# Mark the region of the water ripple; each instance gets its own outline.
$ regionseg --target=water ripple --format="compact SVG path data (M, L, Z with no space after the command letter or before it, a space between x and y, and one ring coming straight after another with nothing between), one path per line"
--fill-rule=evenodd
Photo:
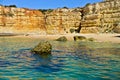
M12 40L14 39L7 39L9 40L5 40L5 43L9 45L7 46L2 43L0 43L1 46L2 44L2 47L0 47L0 80L27 79L27 80L31 79L34 80L45 79L49 79L53 80L54 79L58 79L82 80L118 80L120 79L119 74L120 76L120 46L119 48L118 44L94 43L89 43L69 42L62 43L56 42L51 42L53 45L52 55L45 57L40 56L32 53L30 52L31 46L32 46L38 43L39 40L28 39L22 40L22 39L15 41ZM104 48L99 47L102 45ZM96 46L97 46L97 48L93 47ZM22 43L22 44L19 43L23 42Z

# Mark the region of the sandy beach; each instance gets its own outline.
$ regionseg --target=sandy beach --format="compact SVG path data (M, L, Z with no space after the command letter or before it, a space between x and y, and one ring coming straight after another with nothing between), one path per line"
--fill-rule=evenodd
M37 34L39 35L35 34L29 34L27 35L20 35L8 36L5 37L17 37L30 38L39 38L43 40L54 40L62 36L66 36L66 37L69 41L73 41L74 40L73 37L76 36L85 36L87 38L93 38L97 41L95 42L109 42L116 43L120 43L120 34L67 34L57 35L59 34L53 35L41 35ZM2 35L1 37L3 37Z

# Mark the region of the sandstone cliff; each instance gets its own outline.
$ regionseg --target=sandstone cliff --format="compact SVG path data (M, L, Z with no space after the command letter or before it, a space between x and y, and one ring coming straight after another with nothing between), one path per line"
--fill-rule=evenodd
M20 33L27 34L25 33L30 34L34 33L37 34L35 33L42 34L59 34L70 33L70 29L74 30L78 28L80 26L81 18L81 14L80 10L82 9L65 9L67 8L60 9L56 9L52 11L54 12L47 12L44 14L41 12L37 10L34 10L23 8L8 7L0 6L0 33Z
M0 33L44 33L46 28L45 27L44 15L39 11L37 10L33 10L22 8L8 7L0 6Z
M82 30L81 28L81 33L101 33L116 32L120 32L120 25L119 27L120 19L120 7L119 3L120 5L120 0L106 0L106 1L94 4L86 5L88 6L84 7L84 9L83 14L84 12L83 20L81 22Z
M56 9L51 12L47 12L43 13L41 11L29 9L23 8L8 7L0 6L0 33L14 33L33 34L62 34L79 32L82 33L115 33L120 33L120 0L104 0L103 2L92 4L86 5L85 7L81 8L72 8L74 9L62 8Z
M64 8L62 9L57 9L50 13L46 13L45 18L46 16L45 20L46 24L46 28L49 30L47 32L51 34L61 34L59 33L63 34L67 33L71 33L70 30L74 30L78 28L80 26L81 18L81 11L80 13L81 9L68 9Z

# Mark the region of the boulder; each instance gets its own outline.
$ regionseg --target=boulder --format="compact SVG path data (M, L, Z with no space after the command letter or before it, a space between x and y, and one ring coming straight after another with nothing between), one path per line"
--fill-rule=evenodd
M88 39L86 37L82 36L74 36L74 41L86 41Z
M67 38L65 36L61 36L63 37L59 37L58 39L55 40L58 41L67 41Z
M88 38L87 40L93 42L97 39L92 38Z
M46 55L51 54L52 49L52 45L47 41L41 41L40 43L31 50L31 52L41 55Z

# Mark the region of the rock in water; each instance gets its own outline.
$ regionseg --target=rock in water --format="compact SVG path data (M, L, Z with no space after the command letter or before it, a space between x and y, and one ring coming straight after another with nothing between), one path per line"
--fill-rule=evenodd
M86 37L82 36L74 36L74 41L86 41Z
M33 52L37 54L44 55L46 55L51 54L52 46L48 41L43 41L41 42L30 51Z
M67 41L67 38L65 36L61 36L63 37L59 37L58 39L55 40L58 41Z
M87 40L93 42L97 39L92 38L88 38Z

